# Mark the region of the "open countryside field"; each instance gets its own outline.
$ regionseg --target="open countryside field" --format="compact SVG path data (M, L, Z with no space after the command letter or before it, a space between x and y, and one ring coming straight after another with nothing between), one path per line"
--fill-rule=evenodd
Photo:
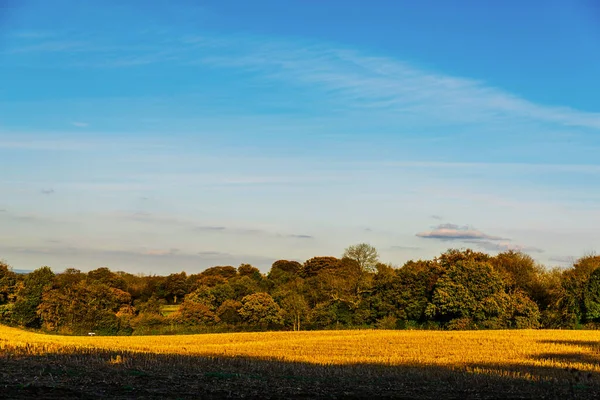
M6 398L107 398L213 398L232 397L261 398L302 397L357 398L367 396L417 398L451 397L460 398L529 398L533 396L548 398L596 398L600 393L600 334L594 331L515 330L511 331L379 331L375 330L239 333L177 336L83 337L46 335L0 326L0 385Z

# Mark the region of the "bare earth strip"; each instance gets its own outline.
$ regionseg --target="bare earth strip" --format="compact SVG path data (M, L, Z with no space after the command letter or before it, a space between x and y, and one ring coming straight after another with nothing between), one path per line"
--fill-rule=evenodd
M0 398L134 398L138 399L203 398L360 398L369 397L416 398L600 398L600 333L593 331L568 331L534 330L445 332L439 331L393 331L373 330L243 333L175 336L85 337L46 335L0 326Z

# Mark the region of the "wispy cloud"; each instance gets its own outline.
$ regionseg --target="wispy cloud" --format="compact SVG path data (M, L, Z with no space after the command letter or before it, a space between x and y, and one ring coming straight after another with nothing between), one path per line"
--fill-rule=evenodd
M56 34L49 31L40 31L26 30L28 31L22 30L24 31L16 31L11 33L10 36L13 37L23 39L42 39L50 37L57 35Z
M203 256L216 257L228 256L232 256L231 255L230 253L215 251L201 251L196 254Z
M321 44L310 43L265 41L261 38L236 38L235 42L221 39L213 40L202 37L198 45L205 48L226 47L233 50L231 55L205 55L195 62L216 67L244 68L254 72L260 71L271 78L314 85L325 89L330 96L343 101L348 106L396 111L408 116L418 114L437 118L442 123L456 122L469 123L487 121L534 121L595 129L600 129L600 113L584 112L565 107L544 106L528 101L479 81L435 73L417 68L405 62L383 57L372 56L352 50Z
M497 170L507 172L522 172L526 171L531 172L563 172L586 173L600 173L600 165L594 164L548 164L491 162L487 163L481 162L448 162L426 161L403 161L399 162L385 162L381 164L389 167L408 168L439 169L445 169L449 168L453 169L476 170Z
M173 249L150 249L142 251L141 254L145 255L154 256L169 256L174 255L180 252L180 250L175 248L171 248Z
M216 231L225 231L227 228L223 226L199 226L195 227L195 230L200 231L211 231L209 232Z
M41 190L41 194L47 195L51 195L55 193L54 189L50 188L51 189L43 189Z
M291 234L286 236L290 238L305 239L314 239L314 236L310 235L302 234Z
M177 249L142 249L138 250L126 249L121 250L66 246L54 246L50 247L36 246L0 246L0 251L5 255L17 254L32 259L39 260L45 264L53 267L52 262L56 262L62 268L71 266L85 270L89 270L103 266L107 266L114 270L120 270L124 268L129 272L137 272L152 273L152 269L160 270L162 274L184 270L191 273L216 265L238 265L242 263L250 263L261 268L266 272L268 268L277 258L273 257L244 254L234 254L212 251L184 252Z
M89 126L89 123L83 122L74 121L70 124L76 127L84 128Z
M50 53L57 52L90 51L88 43L79 41L65 40L48 40L33 44L19 45L21 46L14 47L6 51L7 54L30 53L35 53L46 52Z
M263 229L251 228L228 227L217 225L208 225L206 226L195 226L193 230L200 232L207 232L228 234L235 235L262 236L277 238L285 238L305 240L310 239L314 239L314 236L306 234L286 234L278 233Z
M389 249L393 251L412 251L421 250L421 247L415 246L409 246L397 245L393 245L395 246L390 246Z
M90 43L59 38L13 49L13 52L49 52L80 51L85 53L80 62L81 67L127 67L166 62L177 65L201 65L206 67L239 69L246 70L264 79L281 81L287 84L308 86L321 91L327 98L336 102L337 106L351 110L390 111L395 115L445 124L460 123L464 124L502 122L522 123L527 122L548 123L564 127L578 127L600 130L600 113L580 111L572 108L537 104L477 80L448 75L419 68L403 60L374 55L330 43L315 42L246 35L242 36L185 36L170 36L167 42L151 46L124 46L117 43ZM147 41L154 41L151 35L142 38Z
M528 246L511 243L507 241L501 242L496 242L477 240L468 240L464 243L470 243L474 244L480 248L490 251L499 252L503 252L511 250L514 251L528 253L544 253L545 251L540 248L532 246Z
M432 219L439 220L443 220L443 217L438 215L432 215L430 216Z
M562 264L571 265L575 263L576 259L575 257L571 256L554 256L549 258L549 261L556 262Z
M442 224L430 231L421 232L416 234L417 237L428 239L449 240L447 241L458 240L462 241L467 240L505 240L503 237L489 235L468 226L461 226L453 224Z

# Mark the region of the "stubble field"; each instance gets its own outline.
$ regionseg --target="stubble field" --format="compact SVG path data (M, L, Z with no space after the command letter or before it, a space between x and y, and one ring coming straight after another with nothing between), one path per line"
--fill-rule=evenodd
M134 398L138 399L203 398L353 398L376 397L411 398L594 398L600 397L600 333L593 331L516 330L512 331L466 331L460 332L359 330L337 331L240 333L170 336L84 337L46 335L0 326L0 398Z

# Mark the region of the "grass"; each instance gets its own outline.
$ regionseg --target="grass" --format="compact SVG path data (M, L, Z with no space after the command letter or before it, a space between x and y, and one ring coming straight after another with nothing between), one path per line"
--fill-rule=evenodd
M0 326L0 361L8 366L0 375L0 383L14 392L14 396L40 396L31 391L38 387L54 388L61 398L68 398L67 388L91 398L95 395L117 398L172 398L193 398L200 393L205 397L331 397L360 397L364 396L426 398L444 397L515 398L545 397L594 398L600 393L600 334L594 331L568 331L534 330L445 332L439 331L390 331L378 330L239 333L174 336L84 337L44 335Z

